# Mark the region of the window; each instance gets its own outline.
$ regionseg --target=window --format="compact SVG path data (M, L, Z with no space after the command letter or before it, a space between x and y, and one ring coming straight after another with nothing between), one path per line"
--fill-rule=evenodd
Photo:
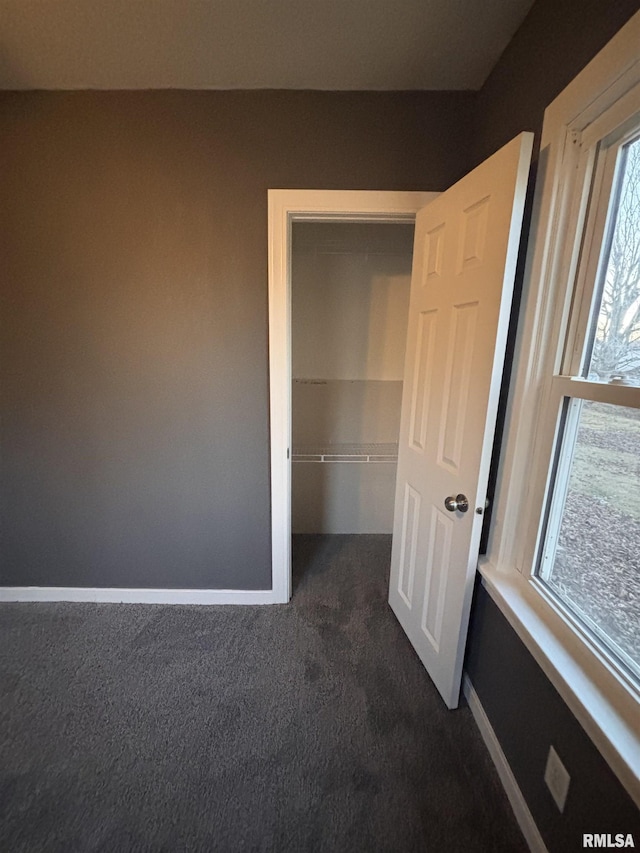
M590 197L575 279L582 287L582 298L574 302L564 341L561 371L551 378L547 419L553 422L555 445L546 466L550 471L534 568L535 576L568 612L631 678L640 679L640 119L633 116L630 131L615 129L608 139L586 146L581 156L592 161L592 168L584 171Z
M639 12L545 111L519 328L487 552L478 565L486 588L632 796L640 805L640 366L640 16Z

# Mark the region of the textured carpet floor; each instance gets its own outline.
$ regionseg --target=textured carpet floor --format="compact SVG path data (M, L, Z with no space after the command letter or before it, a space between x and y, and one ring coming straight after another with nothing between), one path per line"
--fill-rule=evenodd
M527 850L468 708L447 712L386 603L390 537L298 537L294 545L296 584L292 604L274 607L211 607L65 604L5 604L0 607L0 688L2 692L0 746L0 851L168 851L373 851L454 853Z

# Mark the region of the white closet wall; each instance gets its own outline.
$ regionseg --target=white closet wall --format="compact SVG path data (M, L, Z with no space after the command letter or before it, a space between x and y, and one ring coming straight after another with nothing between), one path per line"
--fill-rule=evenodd
M412 253L413 225L334 223L295 223L293 227L292 276L292 355L293 375L292 404L293 418L292 524L294 532L361 533L388 533L392 532L395 477Z

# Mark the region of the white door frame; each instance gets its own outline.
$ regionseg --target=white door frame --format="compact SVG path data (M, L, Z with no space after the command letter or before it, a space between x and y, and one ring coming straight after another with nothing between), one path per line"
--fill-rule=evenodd
M269 327L271 486L272 554L272 603L287 603L291 596L291 286L291 226L294 221L413 222L417 211L440 193L429 192L345 191L323 190L268 190Z

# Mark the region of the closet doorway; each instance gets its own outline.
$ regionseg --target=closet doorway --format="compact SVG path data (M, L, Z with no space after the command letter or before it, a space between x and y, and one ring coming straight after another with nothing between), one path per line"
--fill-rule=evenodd
M523 132L415 214L414 258L406 330L406 344L389 592L389 603L448 707L457 707L466 634L481 534L519 243L534 134ZM285 274L279 285L286 295L279 326L270 324L270 343L278 347L279 331L284 334L280 377L291 382L291 212L270 210L270 238L279 227L283 239L271 241L270 296L274 297L283 259ZM290 594L291 389L284 389L285 398L275 399L273 383L271 405L283 405L279 422L272 420L272 437L279 427L287 457L285 480L277 481L278 456L273 458L272 485L275 501L283 500L277 488L285 486L288 505L273 525L283 522L287 543L274 541L274 552L285 543L285 564L289 567L285 601ZM356 432L353 451L363 459L366 443ZM282 311L283 303L274 300L269 309ZM360 397L375 396L369 386ZM281 568L274 563L274 585ZM373 441L374 457L381 446ZM376 380L365 374L365 384Z
M291 595L291 533L317 526L328 532L364 532L373 525L384 533L392 522L397 444L411 260L407 253L416 212L439 194L356 191L273 191L269 191L269 323L273 601L288 602ZM328 315L331 300L340 311L339 291L349 277L354 285L343 314L333 326L331 346L317 347L322 323L313 331L313 315L316 310ZM336 274L324 297L311 285L324 265ZM296 337L295 314L301 312L302 326L310 332ZM395 288L400 304L381 310ZM373 288L364 282L377 265L378 273ZM401 279L406 269L407 290L403 298ZM296 267L302 272L302 284L292 277ZM376 333L389 336L387 342L375 341ZM375 233L370 228L380 228L376 257ZM356 312L358 299L370 302ZM292 506L292 486L298 499ZM394 283L393 264L399 271ZM405 319L398 331L399 314ZM318 261L314 270L313 253Z
M291 243L292 437L292 534L392 534L403 375L412 265L414 228L413 223L293 222Z

